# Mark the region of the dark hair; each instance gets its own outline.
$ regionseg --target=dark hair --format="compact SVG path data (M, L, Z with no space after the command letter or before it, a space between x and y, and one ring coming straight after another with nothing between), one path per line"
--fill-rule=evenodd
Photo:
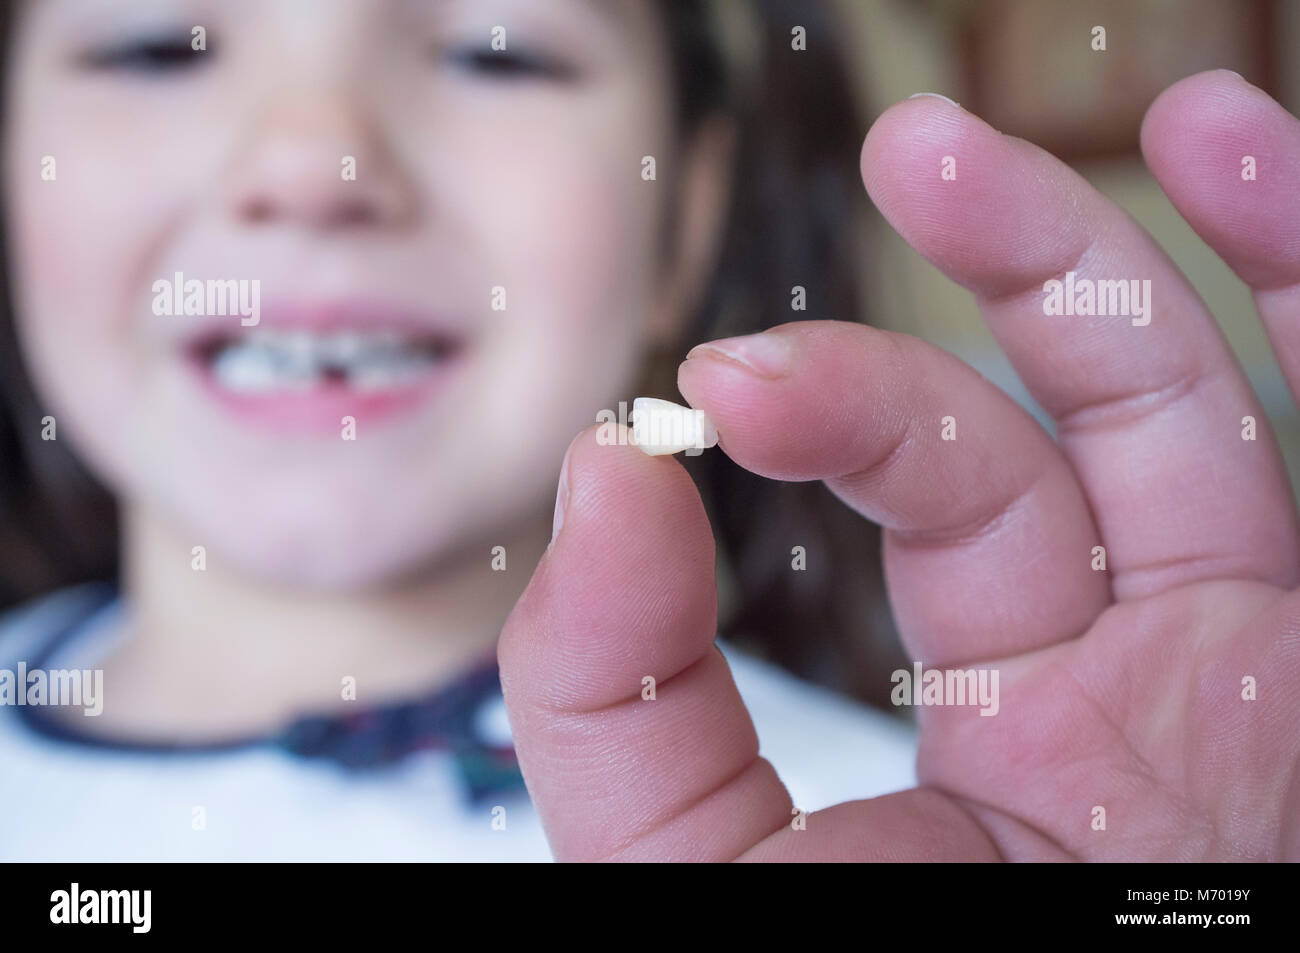
M821 0L720 0L747 15L753 31L749 83L740 85L716 28L714 0L660 0L673 65L680 130L687 137L717 111L735 117L739 135L730 217L718 263L697 313L693 315L671 357L651 375L650 391L675 396L672 373L689 343L759 330L801 318L857 319L861 308L859 227L867 205L856 162L865 129L832 10ZM730 611L721 634L797 673L884 706L890 689L884 673L902 662L883 593L878 529L853 515L819 483L791 484L763 480L713 452L686 462L705 497L719 542L720 579ZM0 608L79 580L114 579L118 569L118 534L115 502L60 441L41 440L41 403L21 361L4 273L8 258L0 244L0 554ZM15 3L0 0L0 40L6 63ZM806 288L807 311L794 313L789 305L794 285ZM805 29L807 51L792 49L792 28ZM806 551L806 570L792 568L794 546Z
M857 164L867 123L840 40L845 26L828 3L797 0L750 0L747 6L755 31L751 82L746 90L730 87L720 45L703 24L707 3L668 2L663 5L678 78L679 117L687 134L713 110L724 110L739 120L740 136L729 221L720 260L704 299L672 361L655 386L666 396L675 397L674 368L687 347L698 341L754 332L798 319L861 320L863 307L861 228L869 207ZM905 663L884 593L878 527L854 515L820 483L781 483L757 477L715 452L686 461L704 496L719 543L720 577L731 610L721 622L721 635L805 677L886 708L891 685L885 674ZM793 286L805 288L807 311L791 311ZM806 51L792 48L792 32L797 25L805 29ZM805 548L806 569L794 569L794 546Z
M78 582L114 578L118 559L118 531L115 502L66 446L66 440L42 440L42 420L46 413L21 359L9 294L7 229L0 229L0 554L4 554L0 578L0 609L60 586ZM0 0L0 64L8 66L18 4L12 0ZM7 204L0 194L0 222L8 222Z

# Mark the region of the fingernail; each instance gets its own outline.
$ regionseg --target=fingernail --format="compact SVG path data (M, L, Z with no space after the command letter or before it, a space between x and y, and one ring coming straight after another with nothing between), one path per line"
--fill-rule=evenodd
M687 359L703 356L717 356L738 363L763 377L778 378L788 374L791 366L791 347L785 335L768 332L730 338L698 345L688 353Z
M551 541L548 550L552 547L563 525L565 512L568 503L569 493L569 481L568 476L569 458L572 451L571 445L564 458L561 467L553 519L553 529Z
M1220 68L1215 71L1218 72L1228 74L1244 82L1248 82L1243 75L1236 71L1224 68Z
M927 98L933 98L938 99L952 106L961 109L960 104L946 96L937 93L929 92L918 92L908 97L908 99Z

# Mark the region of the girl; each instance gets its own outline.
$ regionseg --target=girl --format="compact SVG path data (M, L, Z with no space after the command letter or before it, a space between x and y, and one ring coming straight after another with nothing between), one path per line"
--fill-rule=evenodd
M835 30L817 6L757 5L746 22L725 22L726 4L629 2L459 2L61 0L6 6L9 61L5 122L10 290L26 368L5 348L8 601L66 585L11 615L0 636L4 670L101 672L100 715L72 706L0 706L4 857L37 859L214 858L530 859L550 856L514 761L493 658L499 630L550 538L555 477L567 441L604 410L645 391L676 398L673 369L692 342L787 321L791 286L806 287L812 314L852 317L857 303L850 210L862 201L853 160L860 132L834 49ZM806 671L879 669L861 623L875 570L873 550L813 486L778 488L715 458L695 461L736 564L734 632ZM811 687L729 649L764 742L807 807L911 785L913 744L907 725ZM157 314L191 280L258 288L258 313ZM822 53L793 59L788 34L797 21ZM69 444L113 493L115 507L78 473ZM109 535L114 509L121 517L120 568ZM792 570L792 547L811 552L809 571Z

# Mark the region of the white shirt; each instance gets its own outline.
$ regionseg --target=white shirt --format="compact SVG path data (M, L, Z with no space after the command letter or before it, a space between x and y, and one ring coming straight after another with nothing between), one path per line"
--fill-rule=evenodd
M472 806L453 756L443 750L414 753L393 766L356 771L268 746L199 753L139 752L54 740L32 729L13 704L0 704L0 861L542 861L552 859L542 828L524 791ZM915 786L915 731L908 723L797 679L782 670L720 643L757 730L761 752L776 768L797 806L809 812L843 801L879 795ZM72 621L75 631L46 668L91 668L113 642L122 608L116 600L76 619L94 587L75 587L54 593L0 617L0 668L16 673L19 661L33 667L51 639ZM506 741L510 733L503 702L497 694L480 712L483 731Z

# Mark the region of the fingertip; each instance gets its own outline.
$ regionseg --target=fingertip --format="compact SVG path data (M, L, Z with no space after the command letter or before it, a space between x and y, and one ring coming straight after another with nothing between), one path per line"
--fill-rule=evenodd
M577 548L587 553L622 547L624 551L639 551L663 544L660 530L680 535L690 533L691 522L704 519L704 509L694 482L679 461L668 455L650 456L633 443L631 428L613 421L590 426L571 441L562 478L567 492L562 525L552 542L551 551Z
M790 348L790 372L775 378L754 371L737 362L702 350L679 366L678 387L692 406L704 411L716 425L720 436L719 446L736 465L762 476L783 481L803 481L840 475L856 456L861 440L868 439L870 429L845 408L859 406L864 393L873 393L880 385L873 371L892 358L893 347L886 332L851 322L801 320L762 333L761 337L780 334Z
M1249 285L1264 286L1293 283L1300 272L1300 253L1291 170L1300 162L1300 123L1267 93L1229 71L1215 70L1188 77L1163 92L1146 112L1141 131L1141 145L1146 164L1175 207L1194 229Z
M1176 82L1161 92L1147 109L1140 130L1140 142L1144 155L1160 154L1185 146L1192 131L1203 137L1209 131L1238 125L1243 112L1248 112L1263 100L1273 103L1272 97L1233 70L1215 69L1194 74Z
M891 106L883 112L869 128L860 153L860 172L869 192L892 166L891 160L909 157L919 148L924 148L937 142L952 143L955 137L967 136L980 127L992 131L992 127L948 98L935 93L918 93Z
M691 407L703 411L719 429L720 445L725 449L727 436L733 429L728 425L737 415L750 416L746 412L766 409L770 401L781 399L785 385L798 377L804 370L809 346L826 333L828 325L840 326L843 322L802 321L788 323L751 335L708 342L694 348L678 367L677 387Z

